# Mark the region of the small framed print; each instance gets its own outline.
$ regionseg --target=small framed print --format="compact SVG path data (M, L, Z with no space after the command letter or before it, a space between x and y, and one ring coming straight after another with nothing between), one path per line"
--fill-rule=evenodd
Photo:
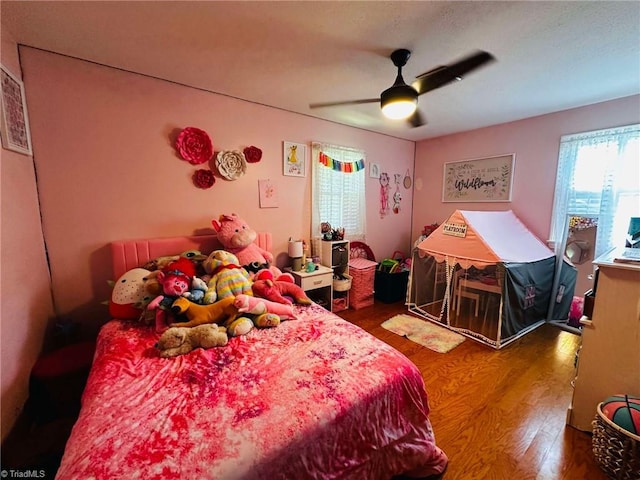
M283 144L283 173L285 176L306 177L306 154L307 146L304 144L288 142L284 141Z
M2 65L0 65L1 85L1 109L0 134L3 147L27 155L32 155L31 143L24 87L23 83Z
M369 166L369 177L377 179L380 178L380 168L379 164L375 163L370 163Z
M259 204L260 208L278 208L278 190L276 184L272 180L268 179L258 180L259 190Z

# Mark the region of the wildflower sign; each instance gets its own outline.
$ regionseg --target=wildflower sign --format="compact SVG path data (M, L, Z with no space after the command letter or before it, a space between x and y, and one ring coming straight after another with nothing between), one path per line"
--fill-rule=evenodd
M511 195L515 154L509 154L493 157L445 163L444 167L443 190L443 202L506 202L511 201Z

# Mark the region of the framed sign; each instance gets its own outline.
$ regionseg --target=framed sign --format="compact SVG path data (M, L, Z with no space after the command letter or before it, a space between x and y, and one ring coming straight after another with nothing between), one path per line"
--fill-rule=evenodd
M512 183L513 179L515 154L506 154L499 156L444 163L443 191L442 202L511 202Z
M2 107L0 127L0 134L3 146L8 149L24 154L31 155L32 151L24 88L23 83L2 65L0 65L1 85L1 107Z

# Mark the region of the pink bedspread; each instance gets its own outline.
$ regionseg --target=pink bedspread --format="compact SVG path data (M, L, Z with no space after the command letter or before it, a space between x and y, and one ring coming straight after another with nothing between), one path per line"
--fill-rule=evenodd
M429 409L421 373L406 357L368 333L317 306L297 307L300 319L288 321L273 329L251 331L247 336L232 338L226 347L195 351L172 359L161 359L154 345L158 337L152 329L117 320L110 321L101 329L92 371L83 396L83 407L66 448L57 479L240 479L390 479L392 475L410 471L424 475L442 472L448 459L436 445L428 417Z

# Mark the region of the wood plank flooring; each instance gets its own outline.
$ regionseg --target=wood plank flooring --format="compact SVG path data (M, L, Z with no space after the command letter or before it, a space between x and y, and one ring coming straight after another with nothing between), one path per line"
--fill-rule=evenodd
M358 310L346 310L337 314L359 326L403 353L415 363L422 373L429 397L432 424L438 444L451 459L445 480L607 480L606 476L596 464L591 451L591 435L565 425L566 412L571 400L575 353L580 341L579 337L551 325L544 325L498 351L470 339L446 354L437 353L382 328L379 324L397 313L408 313L403 302L387 304L376 301L375 305Z

